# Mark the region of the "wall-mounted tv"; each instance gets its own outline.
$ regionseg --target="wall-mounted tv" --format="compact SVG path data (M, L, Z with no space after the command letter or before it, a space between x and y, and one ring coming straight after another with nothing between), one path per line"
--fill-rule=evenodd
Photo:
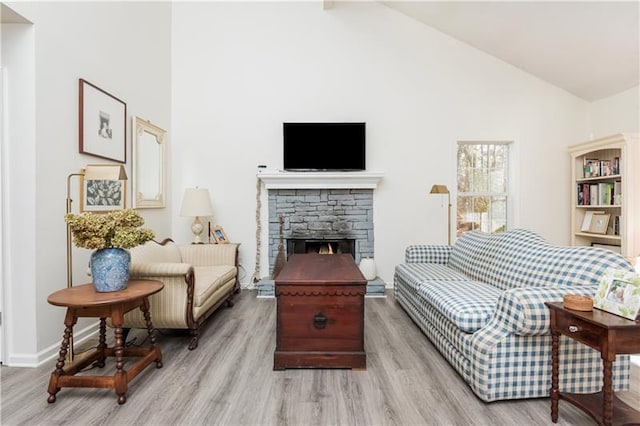
M290 171L360 171L365 170L365 122L349 122L317 123L284 122L283 127L284 142L283 146L284 158L284 169Z

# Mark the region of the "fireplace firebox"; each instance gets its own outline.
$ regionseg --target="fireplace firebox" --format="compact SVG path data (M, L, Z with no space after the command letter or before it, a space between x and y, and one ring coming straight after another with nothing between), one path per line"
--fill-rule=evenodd
M355 259L355 239L349 239L328 240L324 239L293 239L287 239L287 258L293 254L313 253L326 254L351 254Z

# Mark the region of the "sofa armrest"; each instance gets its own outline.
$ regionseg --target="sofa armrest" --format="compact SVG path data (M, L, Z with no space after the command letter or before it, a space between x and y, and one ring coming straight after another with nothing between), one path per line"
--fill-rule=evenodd
M132 263L130 270L130 277L133 278L159 277L184 276L193 274L193 268L190 264L184 263L162 262L155 262L151 263Z
M239 244L228 243L230 244L200 244L180 245L179 247L183 262L196 266L209 266L224 265L237 266L237 256Z
M550 333L549 326L550 316L549 311L544 302L552 301L562 301L564 294L572 293L592 297L597 290L594 286L573 286L533 287L516 288L507 290L500 296L492 319L490 323L509 332L519 335L544 335Z
M452 248L451 246L439 245L409 245L405 251L405 263L427 263L448 264L449 258Z

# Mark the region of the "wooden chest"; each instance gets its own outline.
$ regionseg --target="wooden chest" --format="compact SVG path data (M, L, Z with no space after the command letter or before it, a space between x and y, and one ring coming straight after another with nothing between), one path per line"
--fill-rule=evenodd
M274 370L289 368L345 368L366 369L366 355L364 349L364 296L366 292L366 281L350 254L323 255L319 254L294 254L289 259L275 281L275 290L277 305L276 349L274 355Z

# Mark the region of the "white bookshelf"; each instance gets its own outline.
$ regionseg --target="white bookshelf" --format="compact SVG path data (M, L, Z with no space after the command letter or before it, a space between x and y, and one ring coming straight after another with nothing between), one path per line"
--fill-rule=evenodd
M640 255L640 170L640 152L638 134L617 134L579 144L570 146L572 187L571 194L571 244L575 246L590 246L596 244L619 252L627 258L634 259ZM584 230L585 215L603 212L609 215L609 223L605 233L600 233L594 229Z

